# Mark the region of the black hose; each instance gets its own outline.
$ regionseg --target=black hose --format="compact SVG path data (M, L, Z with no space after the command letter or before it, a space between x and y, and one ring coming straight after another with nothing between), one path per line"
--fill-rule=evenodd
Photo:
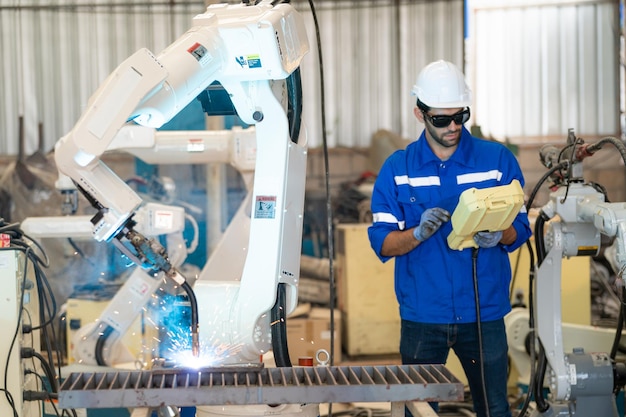
M534 251L529 239L526 243L529 253L530 258L529 281L528 297L529 301L529 334L531 337L531 342L529 348L531 373L528 388L528 392L521 408L519 415L524 416L528 410L532 397L543 407L547 407L543 397L543 378L545 371L535 370L535 354L536 338L534 314L534 294L535 266ZM549 219L542 210L536 220L534 232L537 253L541 253L541 263L545 257L545 244L543 241L543 234L545 222ZM531 207L538 190L545 180L554 172L562 168L566 164L560 164L550 169L540 180L535 187L526 205L527 209Z
M626 147L622 141L616 138L612 137L606 137L601 139L597 142L587 147L587 152L591 153L595 152L608 143L613 145L617 148L621 155L624 163L626 163Z
M520 417L524 417L530 405L535 388L536 381L534 364L536 355L535 356L536 337L534 315L534 292L533 288L535 276L534 253L530 240L526 240L526 245L529 252L530 259L529 288L528 297L529 301L528 305L529 311L529 329L530 345L528 346L530 358L530 372L529 383L526 397L518 414Z
M336 296L335 294L336 290L334 270L333 266L335 249L333 226L334 225L332 203L332 195L330 191L330 175L328 149L327 130L325 103L325 83L322 47L319 22L313 0L308 0L309 5L313 19L317 46L320 87L321 125L322 144L325 173L324 178L326 200L327 230L327 239L329 266L329 291L330 295L329 299L330 319L330 352L329 365L334 366L334 350L335 340L334 336L335 330L334 320ZM332 417L332 403L329 403L329 410L328 415Z
M544 232L544 225L550 218L541 210L535 222L535 227L534 231L536 251L537 257L537 265L540 266L543 262L547 254L545 249Z
M302 90L300 68L298 68L292 72L286 80L287 85L288 103L288 108L287 115L289 123L290 134L290 138L293 143L297 143L299 137L301 126L302 106L303 108L302 95Z
M483 399L485 408L485 413L486 417L490 417L490 412L485 379L485 373L484 352L483 347L482 332L478 286L477 267L478 248L473 248L472 253L472 266L474 290L476 311L476 316L479 350L479 355L480 369Z
M278 367L291 367L292 365L289 354L288 347L286 329L286 283L279 283L277 290L277 298L275 303L271 310L271 325L272 347L277 368Z
M543 395L543 382L547 368L547 359L542 345L540 343L539 347L538 364L538 370L536 376L534 388L534 394L535 402L537 410L542 413L547 411L550 407L549 403L545 399Z
M533 394L535 399L536 406L539 411L544 412L549 409L550 405L546 402L542 392L545 375L547 368L547 361L543 347L539 342L539 351L537 369L533 385L534 390ZM535 223L535 238L537 258L537 265L540 266L544 260L546 255L545 244L543 237L545 224L549 219L547 215L542 211L541 211Z
M182 289L186 292L189 301L191 313L191 330L192 334L198 334L199 326L199 316L197 300L196 296L188 282L184 281L181 285Z
M98 338L95 349L95 355L96 361L99 366L106 366L108 365L105 360L103 354L105 343L109 336L113 333L114 329L113 327L107 325L103 332L102 332Z
M535 198L540 188L543 184L554 172L564 169L568 166L568 162L563 162L556 165L547 171L540 179L536 184L531 193L529 197L528 201L526 205L527 206L527 210L531 208Z
M37 358L40 362L40 364L47 378L52 392L57 393L59 392L59 388L57 379L52 366L48 362L41 354L37 352L33 352L33 357Z

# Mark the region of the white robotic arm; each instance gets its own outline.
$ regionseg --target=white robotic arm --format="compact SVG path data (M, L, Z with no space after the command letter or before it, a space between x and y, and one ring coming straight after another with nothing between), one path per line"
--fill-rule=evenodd
M163 273L153 277L141 268L135 267L122 287L99 316L98 320L80 328L72 341L72 356L76 362L88 365L114 365L120 362L127 362L137 359L125 357L126 350L118 342L141 313L159 286L163 285ZM147 203L139 208L135 217L137 230L149 237L165 236L170 261L176 269L185 261L188 251L183 234L185 223L185 212L181 207L152 203ZM90 238L92 234L92 225L88 216L61 216L57 217L29 217L22 222L22 230L30 236L38 238Z
M148 50L142 49L130 57L113 72L89 100L88 107L72 130L55 144L55 158L59 171L71 178L76 185L98 210L98 214L92 220L94 227L94 238L99 241L110 240L117 235L142 202L139 196L103 163L99 158L104 153L119 130L132 116L134 110L143 98L160 87L167 76L167 72Z
M255 6L232 6L221 4L209 6L206 12L193 18L193 27L156 57L146 49L139 50L120 65L105 81L90 99L86 110L72 130L56 144L55 155L58 169L73 180L99 210L100 214L94 218L94 237L98 240L110 240L121 230L141 202L140 198L122 181L104 165L99 158L108 148L120 129L129 121L145 126L158 128L179 112L215 80L220 80L229 92L240 117L247 123L254 124L263 119L263 110L253 105L257 87L255 81L284 79L299 66L302 56L307 52L306 35L298 15L286 4L273 6L267 1Z
M617 203L602 203L589 201L580 204L580 216L582 220L586 220L592 222L598 231L607 236L615 238L616 251L615 256L615 261L618 268L617 272L623 281L626 277L626 203L621 202Z
M565 353L564 348L561 312L561 258L573 256L596 256L601 249L601 235L615 238L617 242L619 273L623 280L626 267L626 205L622 203L607 203L604 194L594 185L584 182L582 176L582 159L598 150L601 145L584 146L570 131L567 152L550 152L551 155L565 155L556 182L562 182L550 195L550 201L543 206L537 221L541 227L545 221L552 219L544 236L535 236L536 241L543 243L546 249L537 249L539 265L536 277L536 319L538 334L548 365L548 374L544 382L549 385L552 403L539 410L544 415L568 415L574 405L577 415L596 415L617 416L613 391L624 384L624 364L615 364L606 352L585 352L585 346L576 346L571 352ZM614 143L625 156L623 144L615 139ZM544 162L545 166L558 168L555 163Z
M217 327L229 324L231 337L216 342L244 346L242 360L249 361L267 348L266 326L270 326L266 313L274 304L279 281L290 284L292 289L287 296L288 312L295 308L299 262L306 163L306 141L291 137L285 110L272 91L269 81L286 79L299 65L308 48L303 21L290 4L262 1L255 5L212 5L193 19L193 27L156 57L144 48L131 56L115 70L90 99L88 107L73 129L56 144L55 153L58 170L72 180L99 213L92 219L95 240L111 241L139 264L163 272L182 286L184 281L163 250L135 230L133 216L142 200L99 159L126 125L134 123L149 127L158 127L169 120L214 81L219 81L228 92L240 118L246 123L255 125L257 147L256 152L254 187L251 203L249 243L237 251L235 266L244 258L244 264L218 277L228 281L229 292L236 294L235 299L217 295L216 306L231 301L230 316L214 323ZM134 253L121 243L124 238L131 243ZM197 340L197 330L191 335Z

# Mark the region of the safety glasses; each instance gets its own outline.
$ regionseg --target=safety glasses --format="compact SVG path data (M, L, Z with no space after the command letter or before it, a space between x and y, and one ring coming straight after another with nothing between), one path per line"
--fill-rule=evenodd
M470 108L465 109L452 115L431 115L423 111L422 112L425 118L427 118L434 127L439 128L443 128L449 126L452 121L454 121L456 125L461 125L465 123L469 120L470 116Z

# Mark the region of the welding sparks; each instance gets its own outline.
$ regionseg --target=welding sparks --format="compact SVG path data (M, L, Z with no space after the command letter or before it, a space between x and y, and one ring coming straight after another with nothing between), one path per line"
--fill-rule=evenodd
M162 353L167 356L167 360L173 362L176 367L195 369L218 366L229 362L229 358L233 356L241 350L241 345L230 346L223 344L209 345L200 343L200 353L198 357L193 355L191 343L189 335L183 332L179 329L170 330L166 333L169 344L167 351Z

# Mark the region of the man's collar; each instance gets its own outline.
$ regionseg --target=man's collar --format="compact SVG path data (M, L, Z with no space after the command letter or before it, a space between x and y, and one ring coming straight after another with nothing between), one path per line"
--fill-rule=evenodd
M461 132L461 136L458 147L448 160L470 167L474 167L476 164L476 159L478 156L473 152L474 146L474 139L469 131L463 126ZM436 156L430 147L426 138L424 129L417 142L417 157L420 164L425 164L429 162L441 162L440 158Z

